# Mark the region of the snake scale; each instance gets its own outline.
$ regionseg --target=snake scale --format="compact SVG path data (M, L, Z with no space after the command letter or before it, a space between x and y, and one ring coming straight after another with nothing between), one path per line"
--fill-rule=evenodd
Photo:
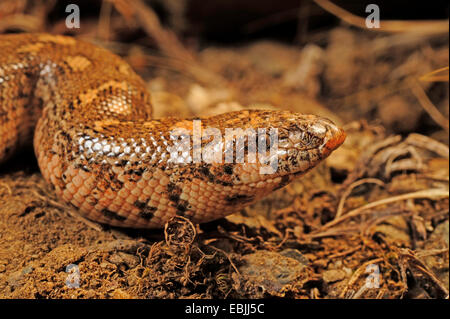
M83 217L114 226L137 228L160 228L174 216L179 215L198 223L213 220L235 212L275 190L284 186L313 167L344 142L345 132L325 118L283 111L245 110L208 117L192 119L165 118L153 119L149 93L145 90L145 83L121 58L104 49L72 37L44 34L0 34L0 161L4 162L20 147L32 141L41 173L61 200L75 207ZM262 134L267 144L260 158L269 158L269 148L274 140L269 137L269 128L277 130L277 149L272 155L276 156L276 170L262 174L263 160L251 161L250 137L239 143L239 133L226 140L226 129L268 129ZM182 149L178 158L170 157L180 138L194 138L195 124L201 133L212 127L219 133L214 147L208 147L212 137L202 135L191 150ZM234 155L233 161L224 161L229 141L246 152L243 162ZM215 155L223 161L192 160L195 147L203 148L202 156ZM174 129L184 129L187 135L173 136Z

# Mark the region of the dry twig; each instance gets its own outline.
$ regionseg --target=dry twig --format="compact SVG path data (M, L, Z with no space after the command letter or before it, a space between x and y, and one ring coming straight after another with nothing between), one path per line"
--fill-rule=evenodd
M335 218L339 218L342 214L345 202L347 198L356 187L366 183L372 183L384 187L384 183L381 180L373 178L367 178L356 181L350 185L348 187L341 197L337 210L337 212Z
M364 214L368 214L367 210L378 206L385 205L391 203L408 199L425 198L434 198L432 199L449 197L449 190L440 188L431 188L433 189L428 189L410 193L400 195L391 197L373 202L353 210L342 216L331 221L323 226L321 230L327 229L348 219L356 216Z
M124 0L109 0L112 1L118 11L126 18L131 16L135 17L146 33L154 39L161 50L169 57L178 60L183 63L183 67L199 81L206 84L212 84L218 86L225 85L226 81L220 76L202 67L191 52L186 49L173 32L164 28L161 24L155 12L141 0L136 0L127 4Z
M438 69L426 74L419 78L420 81L429 82L449 82L449 66L446 67ZM446 73L441 75L436 75L444 71L448 71Z
M327 0L314 0L314 2L325 10L346 22L357 27L374 31L391 32L410 32L426 34L427 33L434 33L436 34L447 33L449 29L448 20L442 20L438 21L430 20L416 20L412 21L394 20L383 20L380 24L380 28L376 28L368 29L365 23L365 19L361 17L357 16Z
M435 153L445 158L449 159L449 147L446 145L431 138L427 136L416 133L412 133L404 140L407 144L422 148Z
M446 296L450 295L448 290L445 286L436 276L433 272L429 270L427 266L415 256L414 252L411 251L407 249L401 249L400 252L401 257L406 258L409 262L408 263L421 272L433 282L442 292L442 293Z
M430 100L423 89L416 80L412 80L410 85L412 92L418 100L423 109L429 114L432 119L448 133L449 131L449 120L445 118Z
M347 283L345 287L342 291L340 295L340 298L345 298L347 292L350 286L353 285L366 270L367 266L372 264L376 264L384 260L382 259L384 258L376 258L368 261L363 264L355 271L350 279Z

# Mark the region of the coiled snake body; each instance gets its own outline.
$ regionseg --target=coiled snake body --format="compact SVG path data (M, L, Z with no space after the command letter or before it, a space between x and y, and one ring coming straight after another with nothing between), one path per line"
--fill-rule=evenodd
M152 119L150 97L141 78L119 57L94 45L68 37L43 34L0 34L0 162L10 157L17 148L33 138L34 149L42 175L53 186L58 197L77 208L82 215L92 220L116 226L140 228L160 228L173 216L182 215L196 222L205 222L233 213L276 189L282 187L317 164L345 141L345 133L330 121L316 116L280 111L246 110L197 119L201 133L208 128L214 128L221 134L214 148L208 147L210 140L202 138L197 146L204 147L204 159L209 154L225 158L226 129L277 129L277 169L269 173L260 174L264 163L247 161L252 156L247 139L242 145L237 141L238 133L231 141L247 151L244 160L228 162L192 161L194 150L180 152L176 161L170 156L177 145L172 133L176 129L185 129L194 141L194 120L172 118Z

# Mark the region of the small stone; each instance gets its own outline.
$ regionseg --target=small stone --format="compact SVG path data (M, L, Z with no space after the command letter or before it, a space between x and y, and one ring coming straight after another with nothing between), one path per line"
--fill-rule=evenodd
M395 243L395 244L408 246L411 244L411 240L408 227L406 224L402 228L399 224L391 223L389 219L385 223L377 225L374 229L374 231L378 232L383 234L386 241L390 243Z
M346 272L342 270L338 269L331 269L333 270L328 270L323 272L322 275L323 280L328 284L343 280L346 276Z
M449 282L448 259L447 255L448 253L447 251L446 253L436 254L428 256L421 258L424 262L434 273L445 286L449 290ZM449 222L448 220L438 225L437 226L429 237L424 244L424 251L440 250L447 249L448 251L449 243Z
M314 267L323 268L327 267L328 263L328 260L323 259L319 259L319 260L314 261L313 265Z
M309 264L309 261L307 257L306 257L302 254L297 249L293 249L287 248L289 249L284 249L284 250L280 252L280 254L286 257L292 258L298 261L302 264L305 265Z
M280 293L285 285L292 284L301 277L306 270L305 265L296 259L284 256L282 254L274 252L260 250L252 254L247 255L243 257L244 265L239 268L240 272L249 283L262 288L270 294L275 294Z

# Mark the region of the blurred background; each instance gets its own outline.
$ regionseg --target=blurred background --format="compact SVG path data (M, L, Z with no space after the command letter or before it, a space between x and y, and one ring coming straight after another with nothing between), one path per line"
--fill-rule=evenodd
M363 119L380 124L390 132L403 134L417 132L433 136L448 143L448 69L437 73L438 77L417 80L429 73L448 66L448 1L377 1L382 21L380 29L368 29L364 24L367 6L371 1L286 0L282 1L260 0L219 0L211 1L189 0L113 0L57 1L1 0L0 5L0 32L45 32L76 35L107 47L126 58L135 69L148 80L150 90L154 91L157 116L189 113L215 113L252 105L273 107L325 114L342 123ZM69 29L66 25L66 8L71 2L79 6L80 28Z

